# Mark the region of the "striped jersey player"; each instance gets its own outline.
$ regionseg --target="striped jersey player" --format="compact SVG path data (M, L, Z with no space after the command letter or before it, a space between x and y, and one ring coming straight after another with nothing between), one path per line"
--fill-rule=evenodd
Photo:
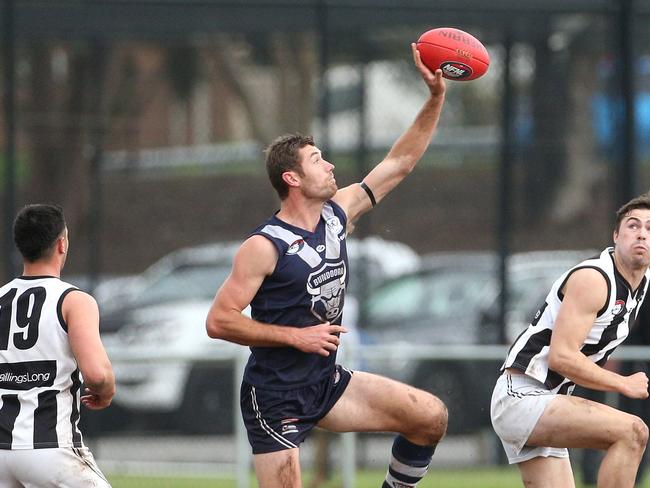
M67 230L62 209L54 205L29 205L20 211L14 222L14 240L23 257L23 274L0 288L0 486L10 488L36 486L44 488L109 487L108 483L84 443L79 427L81 404L93 409L106 408L110 403L116 388L111 366L99 337L99 318L97 305L92 297L60 279L69 245ZM82 381L86 388L85 395L81 395Z
M598 476L598 487L603 488L633 488L638 467L648 439L648 428L640 418L594 401L571 396L575 385L595 390L616 392L630 398L643 399L648 398L648 379L644 371L625 375L603 368L610 355L627 337L647 292L650 275L650 194L644 194L628 202L617 211L613 235L614 246L604 249L599 255L578 264L563 274L554 282L543 304L528 327L516 340L509 351L494 389L491 404L491 418L494 429L500 438L510 463L517 465L527 486L570 488L575 486L567 448L592 448L606 451Z
M38 449L56 447L83 448L82 437L78 427L80 407L80 374L67 337L67 325L58 313L67 294L77 288L54 277L46 276L20 276L0 288L0 389L2 404L0 419L0 449Z
M598 313L581 349L581 353L599 366L603 366L611 354L628 336L630 323L634 323L634 318L647 289L648 281L645 275L639 286L634 291L616 268L613 256L614 248L606 248L599 256L584 261L566 272L555 281L543 305L536 313L529 327L523 331L511 347L503 367L516 369L543 383L554 393L566 393L573 390L574 382L549 368L548 363L549 348L556 317L562 303L564 287L569 277L577 270L588 268L596 270L602 274L607 283L608 295L606 302Z

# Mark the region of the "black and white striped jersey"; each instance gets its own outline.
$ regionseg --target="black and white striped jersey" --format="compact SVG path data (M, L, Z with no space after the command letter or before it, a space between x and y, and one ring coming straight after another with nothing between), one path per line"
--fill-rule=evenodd
M80 404L80 376L77 364L69 344L66 325L62 315L62 299L75 287L55 277L39 276L17 277L0 289L0 449L30 449L64 447L83 447L82 437L78 427Z
M631 290L629 285L616 268L613 256L613 248L607 248L599 256L583 261L560 276L553 284L545 302L535 315L530 325L520 335L511 347L502 368L513 368L521 371L543 383L554 393L567 393L574 384L568 379L548 368L548 355L552 333L557 315L563 298L562 290L569 276L578 269L592 268L601 272L607 282L608 288L608 297L606 302L598 313L593 325L580 351L595 363L602 366L614 350L629 334L629 323L634 323L634 318L648 287L650 272L647 272L637 290Z

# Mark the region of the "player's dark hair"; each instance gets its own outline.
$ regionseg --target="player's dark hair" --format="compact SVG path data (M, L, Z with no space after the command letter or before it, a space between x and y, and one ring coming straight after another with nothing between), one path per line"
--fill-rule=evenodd
M615 231L618 232L620 228L620 225L625 216L635 209L650 209L650 192L641 195L634 198L620 208L616 213Z
M55 242L62 234L66 228L66 224L63 210L60 206L52 204L31 204L21 209L14 220L13 229L14 241L23 258L29 262L34 262L46 256L51 255Z
M314 141L312 136L306 136L299 133L283 135L274 140L265 150L266 156L266 168L271 183L277 192L282 201L288 196L288 187L282 177L283 173L290 171L296 171L298 174L303 175L302 169L300 165L299 150L308 145L314 146Z

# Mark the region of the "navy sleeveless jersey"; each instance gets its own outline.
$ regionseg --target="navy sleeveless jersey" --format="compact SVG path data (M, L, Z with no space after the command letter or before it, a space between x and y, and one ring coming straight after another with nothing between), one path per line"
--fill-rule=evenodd
M274 272L264 280L251 303L251 315L253 319L265 323L298 327L307 327L328 321L333 324L340 325L345 291L348 279L348 262L345 240L347 219L343 210L334 202L328 201L324 206L319 223L313 233L290 225L273 216L251 234L262 235L274 244L278 252L278 261ZM333 372L336 358L335 352L326 357L314 353L309 354L291 347L251 347L251 354L244 375L244 381L259 388L276 389L295 389L317 382Z

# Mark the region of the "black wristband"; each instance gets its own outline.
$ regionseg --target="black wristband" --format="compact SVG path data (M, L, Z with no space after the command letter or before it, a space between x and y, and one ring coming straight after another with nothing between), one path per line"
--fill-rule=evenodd
M371 189L362 181L360 184L361 188L365 191L369 198L373 207L376 206L376 200L374 195Z

